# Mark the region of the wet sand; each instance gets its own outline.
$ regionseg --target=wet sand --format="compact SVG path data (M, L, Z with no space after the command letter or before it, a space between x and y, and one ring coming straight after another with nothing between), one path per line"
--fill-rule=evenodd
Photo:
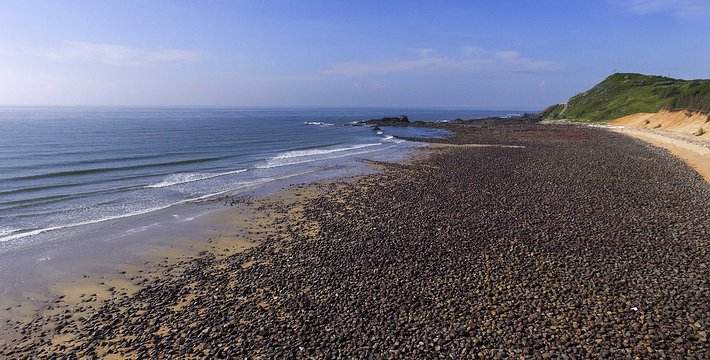
M33 269L33 282L19 284L10 289L4 288L0 297L0 347L15 346L28 338L22 327L39 319L64 319L68 322L80 322L106 303L131 296L148 284L167 277L178 276L194 260L208 256L221 259L254 247L269 231L273 231L274 212L270 210L273 205L290 206L306 192L300 185L273 194L256 197L245 195L224 197L214 200L208 216L181 227L178 231L190 230L181 236L174 230L157 229L153 232L137 238L138 243L130 239L115 244L122 249L111 256L95 253L111 249L91 245L91 251L72 256L62 255L58 262L43 268ZM75 336L54 334L49 341L54 345L67 346ZM43 331L57 331L55 321L46 321L42 327ZM29 249L32 257L43 256L45 249ZM147 242L144 237L152 235L161 237ZM32 263L31 259L23 259L23 263ZM100 266L96 265L96 261L102 262ZM156 235L160 231L168 233ZM76 261L86 263L77 265ZM23 275L23 280L29 276Z
M523 124L485 127L450 125L455 135L407 163L377 163L379 174L297 188L229 210L213 220L220 224L204 251L185 259L165 249L157 250L157 269L146 275L131 272L132 281L103 302L82 284L29 322L13 324L19 335L0 348L3 356L17 358L117 356L139 358L320 358L343 357L403 358L534 357L661 357L708 358L709 291L710 188L697 173L667 152L619 134L588 127Z

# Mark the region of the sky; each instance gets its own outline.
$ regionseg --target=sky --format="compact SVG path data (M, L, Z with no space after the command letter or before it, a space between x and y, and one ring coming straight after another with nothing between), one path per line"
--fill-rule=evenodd
M185 106L460 107L465 108L538 110L589 88L613 72L642 72L684 78L709 78L710 70L710 0L497 0L442 1L395 0L189 1L78 1L3 0L0 4L0 105Z

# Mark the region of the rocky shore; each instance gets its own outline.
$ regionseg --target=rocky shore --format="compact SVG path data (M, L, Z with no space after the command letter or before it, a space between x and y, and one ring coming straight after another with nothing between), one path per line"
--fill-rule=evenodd
M528 124L540 122L542 119L539 114L529 113L525 113L519 116L501 117L489 117L465 119L458 118L451 121L410 121L407 115L401 115L398 117L387 117L354 122L347 124L351 126L366 126L377 127L381 126L422 127L445 127L451 124L473 126L491 126Z
M274 219L258 234L259 242L248 250L222 257L210 253L161 269L162 276L150 277L135 294L118 295L76 317L73 308L40 316L30 323L13 325L21 336L0 347L0 356L10 358L69 358L119 355L140 358L547 358L709 358L710 294L710 188L697 173L664 151L619 134L587 127L509 123L497 126L443 124L456 135L427 150L426 156L403 164L380 164L381 173L346 182L314 185L309 190L295 189L297 202L258 205Z

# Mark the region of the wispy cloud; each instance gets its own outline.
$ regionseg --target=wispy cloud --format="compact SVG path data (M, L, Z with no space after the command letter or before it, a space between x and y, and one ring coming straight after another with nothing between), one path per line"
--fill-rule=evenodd
M645 15L663 12L683 17L696 15L700 15L705 13L709 5L707 0L623 0L621 4L627 12L639 15Z
M199 60L202 55L197 51L169 48L140 48L114 44L70 41L66 41L57 47L49 48L34 48L27 51L32 55L60 62L70 62L93 63L115 66L141 67L167 63L178 63L193 62Z
M433 55L435 52L435 50L430 48L415 48L411 50L417 55L421 57L427 57Z
M431 73L444 72L464 72L468 73L483 72L516 72L535 73L551 71L559 68L558 64L551 61L534 59L521 55L518 51L506 50L489 50L477 47L462 47L459 54L455 56L437 56L433 49L414 49L417 57L382 61L378 62L345 62L333 65L322 72L327 75L357 76L384 75L396 73L415 72Z

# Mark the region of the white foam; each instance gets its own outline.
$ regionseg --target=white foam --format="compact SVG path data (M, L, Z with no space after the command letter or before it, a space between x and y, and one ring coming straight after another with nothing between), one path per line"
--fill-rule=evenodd
M382 143L369 143L367 144L358 144L350 146L340 148L328 149L318 149L302 150L290 151L276 155L273 159L285 159L297 157L301 157L319 155L352 150L368 147L382 145Z
M349 152L345 154L340 154L333 156L309 158L307 159L297 159L300 157L305 157L305 155L302 156L282 157L277 156L268 161L265 165L257 166L257 168L261 169L265 169L277 167L301 164L313 162L318 161L328 160L369 153L382 150L389 149L395 145L390 145L390 146L374 149L362 151L354 152ZM370 144L367 146L382 145L382 143L378 143L376 144Z
M172 174L167 177L162 181L156 184L148 185L147 184L146 188L160 188L204 180L228 175L240 173L247 171L247 169L239 169L237 170L219 173L180 173Z
M237 190L239 190L277 180L281 180L314 172L312 171L300 172L302 173L289 174L284 176L272 178L264 178L253 181L237 183L237 187L215 193L205 195L193 198L186 199L165 205L146 209L130 213L110 216L103 218L78 222L64 225L53 226L20 233L14 233L20 230L15 230L8 236L3 236L0 232L0 242L4 242L26 237L37 235L48 232L94 224L130 217L141 215L169 208L180 204L201 202L211 198Z
M323 126L332 126L335 125L331 123L319 122L311 121L307 121L303 123L306 125Z
M394 136L390 135L388 135L384 137L383 140L386 141L398 144L406 142L406 140L394 138Z
M4 226L0 226L0 238L6 235L8 235L21 230L9 227Z
M152 224L140 226L140 227L129 229L124 232L127 234L134 234L146 231L147 230L160 224L158 223L152 223Z

